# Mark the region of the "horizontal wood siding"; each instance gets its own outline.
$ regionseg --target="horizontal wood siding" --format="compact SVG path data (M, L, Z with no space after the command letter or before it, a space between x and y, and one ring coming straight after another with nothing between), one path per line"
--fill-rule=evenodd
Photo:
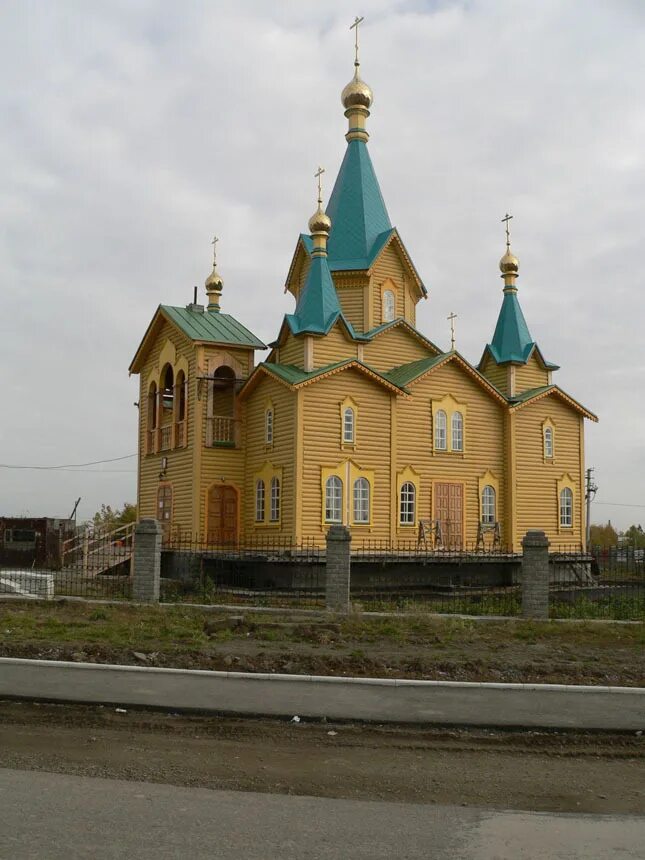
M528 390L548 385L548 372L540 366L539 362L534 353L525 366L517 366L515 370L515 394L519 394Z
M337 323L325 336L313 338L313 356L314 368L319 368L349 358L356 358L357 354L357 345L344 334L344 327L341 323Z
M508 377L508 367L505 365L499 365L488 356L485 360L481 370L482 374L495 386L502 392L508 394L508 387L507 383Z
M580 438L580 423L583 419L576 412L554 396L549 396L516 411L515 415L517 447L516 473L517 541L521 539L528 529L540 529L545 531L555 550L559 546L579 545L583 541L582 522L583 489L580 485L581 463ZM559 529L559 503L556 482L567 472L575 484L573 529ZM543 455L543 438L542 423L548 418L555 424L554 437L554 461L545 461Z
M390 244L380 256L372 269L372 274L370 285L373 309L373 326L379 325L382 321L382 309L381 305L383 284L387 279L391 279L396 287L396 306L395 315L404 317L408 322L415 323L405 306L404 285L407 272L407 267L396 249Z
M246 453L243 516L243 528L246 536L276 536L291 537L295 528L294 514L294 489L296 392L265 376L246 400L245 418L246 434ZM281 520L279 525L255 526L255 476L267 461L282 469L281 502ZM268 398L272 401L274 412L274 443L269 449L265 444L265 411ZM268 493L265 504L269 504Z
M378 370L386 371L396 366L408 363L431 355L430 351L412 334L399 326L383 332L369 342L365 343L364 350L364 362Z
M335 467L349 459L361 469L374 471L374 482L371 488L372 526L352 526L353 539L385 539L389 537L390 501L390 394L355 370L350 369L306 387L304 398L304 458L302 488L302 524L303 538L311 537L322 543L328 526L322 524L321 466ZM355 446L342 448L340 405L349 396L356 405L356 427Z
M304 365L304 336L296 337L289 333L285 342L279 348L279 363L295 365L302 368Z
M195 355L193 343L170 324L164 322L143 366L140 375L139 420L139 444L140 472L138 506L138 517L157 517L157 494L160 482L172 485L173 497L172 524L190 532L192 516L192 451L195 438L194 407L197 392ZM177 361L183 356L188 360L187 427L187 447L151 455L145 455L148 414L148 377L157 368L161 352L168 339L175 345ZM161 459L165 456L168 461L166 475L160 479Z
M469 376L451 364L447 364L409 387L413 397L407 401L401 398L397 401L397 472L410 465L420 476L420 493L417 505L417 518L432 519L432 481L464 482L464 538L467 543L475 543L480 515L479 494L479 480L489 469L499 479L499 494L497 500L497 520L503 523L505 501L503 477L504 473L504 406L493 399ZM467 407L464 422L464 453L433 452L431 400L443 398L448 393ZM398 528L399 537L416 536L416 530L408 528Z
M360 332L364 331L364 311L365 299L364 288L359 285L343 285L342 287L337 285L337 292L343 313L347 319L356 330Z

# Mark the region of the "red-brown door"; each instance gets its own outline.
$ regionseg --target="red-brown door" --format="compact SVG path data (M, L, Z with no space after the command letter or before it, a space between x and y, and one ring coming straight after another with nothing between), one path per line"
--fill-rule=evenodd
M210 489L208 499L208 542L218 544L233 544L237 543L238 511L238 495L234 487L227 485L218 485Z
M158 487L157 506L157 518L161 523L163 530L163 542L167 543L170 537L172 518L172 510L173 494L172 485L165 484Z
M441 529L442 542L445 548L461 548L463 541L463 485L459 483L437 482L434 486L434 518L439 522Z

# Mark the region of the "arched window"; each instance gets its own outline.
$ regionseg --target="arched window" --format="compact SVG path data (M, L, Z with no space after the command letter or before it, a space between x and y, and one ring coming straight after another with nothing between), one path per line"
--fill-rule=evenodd
M174 375L172 367L167 364L162 374L161 388L162 387L161 395L162 403L162 408L164 411L172 411L174 400Z
M391 290L384 290L382 298L382 321L386 322L394 320L395 316L395 293Z
M362 477L355 480L353 490L353 519L356 524L367 524L370 520L370 486L369 481Z
M280 519L280 479L274 476L271 480L270 487L270 518L271 522L278 522Z
M355 435L355 415L354 410L350 407L346 407L343 412L343 443L353 444Z
M325 522L334 523L338 523L342 522L342 494L343 488L341 479L336 476L330 476L327 480L325 486Z
M451 421L452 437L452 451L463 451L463 416L461 412L455 411L452 415Z
M445 410L438 410L435 415L434 440L434 444L435 450L447 450L447 418Z
M416 493L416 489L414 484L410 482L406 482L402 484L400 494L400 512L399 521L401 525L414 525L415 521Z
M559 502L559 511L560 527L565 528L571 528L573 525L573 493L571 489L566 487L560 491Z
M486 525L493 525L496 521L496 492L493 486L485 485L482 491L481 507L482 519L482 523Z
M274 415L273 408L269 407L265 412L265 445L273 445L274 423Z
M255 509L255 518L256 522L263 522L265 517L265 485L264 480L260 479L256 482Z
M151 383L149 392L148 401L148 426L149 430L154 430L157 426L157 385L153 382Z
M545 427L544 432L544 459L552 459L554 455L553 434L553 429L550 427Z

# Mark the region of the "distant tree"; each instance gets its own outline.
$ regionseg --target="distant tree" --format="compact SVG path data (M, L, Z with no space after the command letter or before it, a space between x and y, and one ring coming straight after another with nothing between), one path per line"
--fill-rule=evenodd
M102 504L100 510L93 515L92 522L94 528L102 531L106 530L111 531L133 522L137 521L137 509L136 505L126 502L121 509L114 509L109 505Z
M618 534L609 520L606 524L592 524L590 527L590 541L592 546L616 546L618 542Z
M623 544L637 548L645 548L645 533L641 525L631 525L623 534Z

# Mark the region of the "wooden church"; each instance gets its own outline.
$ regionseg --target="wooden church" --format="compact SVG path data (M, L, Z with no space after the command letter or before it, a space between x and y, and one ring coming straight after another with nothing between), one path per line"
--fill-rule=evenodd
M348 126L346 151L325 213L320 197L307 234L300 234L285 284L295 301L294 312L286 315L266 359L256 364L255 351L268 349L254 334L220 307L223 283L215 267L206 281L207 305L158 306L129 369L140 376L138 503L140 517L157 517L168 535L201 535L214 544L231 544L260 538L323 541L330 524L350 526L353 540L423 540L425 545L450 548L496 543L517 550L528 528L542 528L554 544L573 547L584 543L584 420L597 418L552 382L556 369L532 339L517 297L518 261L508 245L501 261L503 300L494 333L476 367L454 350L443 352L415 327L416 304L428 294L396 227L392 226L369 154L367 128L373 92L360 77L357 52L354 77L341 93Z

